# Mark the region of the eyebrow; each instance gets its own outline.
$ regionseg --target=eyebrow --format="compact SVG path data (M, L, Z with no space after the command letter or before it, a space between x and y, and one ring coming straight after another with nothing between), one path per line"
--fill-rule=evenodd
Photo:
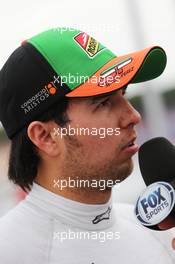
M109 93L107 94L105 94L94 96L90 98L89 98L92 104L94 104L104 99L106 99L111 96L110 95Z

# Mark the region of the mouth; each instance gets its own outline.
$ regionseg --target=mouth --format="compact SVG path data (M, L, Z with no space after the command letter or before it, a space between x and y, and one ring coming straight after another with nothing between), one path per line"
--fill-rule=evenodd
M135 143L136 137L132 139L126 146L126 147L130 147L134 145Z
M136 137L132 138L127 144L126 143L122 149L123 151L129 154L132 154L133 155L138 151L139 147L135 142L136 141Z

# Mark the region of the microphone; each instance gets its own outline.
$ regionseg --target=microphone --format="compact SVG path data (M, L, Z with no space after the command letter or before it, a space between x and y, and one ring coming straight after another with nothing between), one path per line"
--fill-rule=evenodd
M146 142L140 147L138 155L139 161L140 170L144 181L148 187L140 196L137 201L135 209L135 213L137 218L141 224L151 229L156 230L160 230L158 224L169 216L175 217L175 165L175 146L165 138L161 137L157 137L150 140Z

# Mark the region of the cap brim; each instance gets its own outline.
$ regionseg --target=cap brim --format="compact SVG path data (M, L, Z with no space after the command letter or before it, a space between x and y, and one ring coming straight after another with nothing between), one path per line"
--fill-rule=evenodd
M135 83L147 81L151 80L159 76L164 71L166 64L167 59L166 58L166 52L160 47L157 46L149 48L137 52L115 58L110 61L102 67L92 76L84 83L79 86L72 91L66 94L67 97L82 97L93 96L110 92L117 90L131 83Z

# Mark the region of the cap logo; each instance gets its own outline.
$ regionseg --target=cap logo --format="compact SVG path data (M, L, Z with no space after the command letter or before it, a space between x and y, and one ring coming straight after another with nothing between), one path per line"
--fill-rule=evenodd
M124 67L128 65L132 62L132 58L128 58L108 68L100 74L100 80L98 84L100 86L107 86L115 82L120 82L120 78L127 75L128 74L133 70L131 69L124 71Z
M57 92L60 87L62 87L63 83L60 80L60 76L53 76L54 80L48 83L41 89L35 94L30 98L22 104L21 105L20 107L25 114L27 114L36 107L45 101L50 96L54 96Z
M104 49L105 47L103 46L93 38L91 37L87 34L83 32L80 33L74 37L74 39L89 57L91 58L95 57L98 53Z
M47 90L48 88L49 93L52 95L56 93L57 89L55 85L54 86L54 82L52 82L48 83L45 87Z

